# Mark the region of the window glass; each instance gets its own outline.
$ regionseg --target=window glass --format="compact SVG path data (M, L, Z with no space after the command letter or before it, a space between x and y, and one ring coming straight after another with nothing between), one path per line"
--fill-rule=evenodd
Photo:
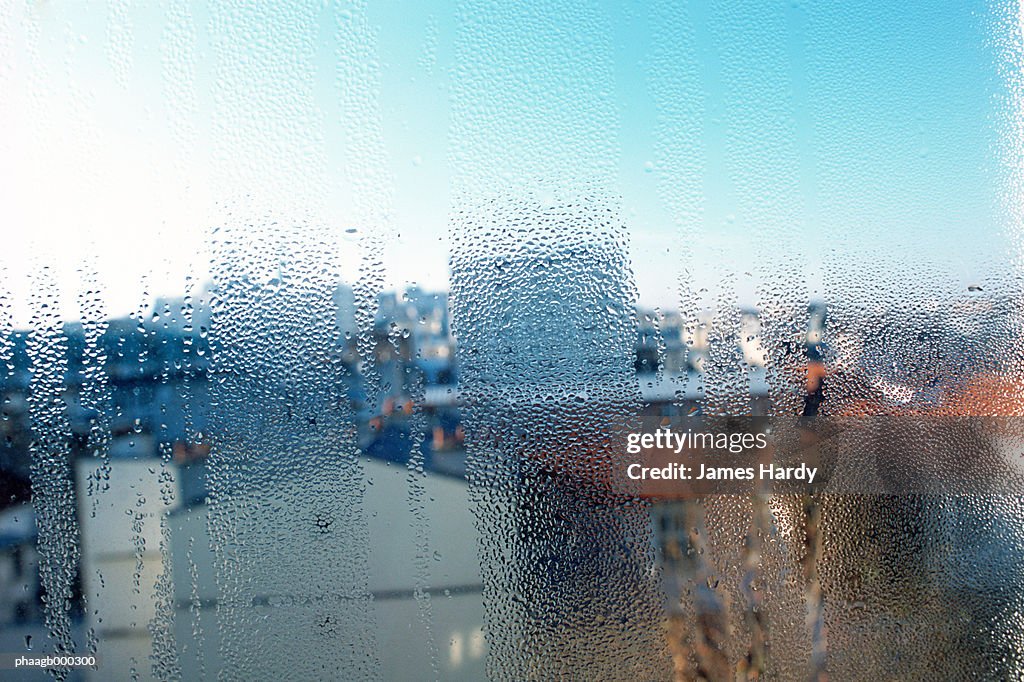
M109 2L25 2L0 7L0 390L0 678L81 680L308 679L1013 679L1021 676L1024 406L1021 344L1022 34L1018 9L1006 3L919 4L498 2Z

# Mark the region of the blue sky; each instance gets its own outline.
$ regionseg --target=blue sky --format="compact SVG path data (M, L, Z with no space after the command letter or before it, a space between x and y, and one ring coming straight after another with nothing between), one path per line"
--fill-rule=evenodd
M625 230L642 302L677 306L681 276L708 300L818 295L831 298L877 286L928 296L1014 273L1019 227L1001 208L1009 195L1006 164L1014 162L1015 113L1007 96L1006 74L1020 70L1001 50L1019 28L1009 7L979 3L842 3L655 2L619 6L568 2L311 4L246 10L234 4L204 6L29 4L5 15L0 26L4 103L0 104L0 171L12 178L7 245L0 257L16 320L28 319L42 266L47 264L63 315L77 317L83 274L96 273L108 312L120 315L209 274L211 230L216 225L264 239L270 222L311 225L308 238L336 240L338 273L350 281L360 277L362 256L381 248L387 287L414 281L433 288L447 285L451 212L475 195L535 196L542 202L588 194L608 199Z

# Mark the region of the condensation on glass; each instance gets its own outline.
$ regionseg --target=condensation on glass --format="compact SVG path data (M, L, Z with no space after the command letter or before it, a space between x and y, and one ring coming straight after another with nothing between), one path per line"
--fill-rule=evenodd
M109 3L10 3L0 8L0 163L5 179L0 254L0 655L98 654L99 668L18 671L29 679L867 679L1008 679L1021 676L1024 528L1020 523L1021 363L1022 27L1009 2L943 7L737 3L462 2L395 7L362 3ZM624 437L644 423L681 417L712 423L734 416L843 426L823 447L840 462L832 493L654 496L641 484L620 485ZM1000 484L997 495L951 485L947 494L842 494L856 485L890 489L920 475L943 481L967 471Z

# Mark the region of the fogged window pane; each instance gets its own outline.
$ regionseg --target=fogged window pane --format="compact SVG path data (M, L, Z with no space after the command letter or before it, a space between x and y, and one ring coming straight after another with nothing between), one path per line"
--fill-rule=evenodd
M0 268L0 675L14 679L923 679L1013 679L1021 676L1021 465L1021 26L1017 9L1002 3L942 7L744 3L133 3L19 3L0 9L0 162L5 180Z

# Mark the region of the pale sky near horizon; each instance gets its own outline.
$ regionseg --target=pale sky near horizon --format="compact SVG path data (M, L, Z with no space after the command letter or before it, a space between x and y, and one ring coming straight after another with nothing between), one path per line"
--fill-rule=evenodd
M48 1L0 10L0 162L5 188L0 290L14 325L25 326L42 300L50 300L67 320L79 317L82 292L97 289L108 315L120 316L209 277L213 229L227 224L234 235L278 221L290 238L328 241L345 281L359 278L361 257L381 245L386 287L447 287L451 216L468 194L522 196L539 188L555 197L599 196L623 226L642 304L677 306L681 277L713 299L727 289L744 302L791 284L796 298L905 285L908 296L1016 275L1020 234L1005 209L1019 123L1007 80L1021 70L1005 50L1016 45L1018 26L1009 4L968 3L956 7L847 5L728 3L683 7L669 1L612 7L568 2L338 5L316 3L247 10L232 3L68 5Z

